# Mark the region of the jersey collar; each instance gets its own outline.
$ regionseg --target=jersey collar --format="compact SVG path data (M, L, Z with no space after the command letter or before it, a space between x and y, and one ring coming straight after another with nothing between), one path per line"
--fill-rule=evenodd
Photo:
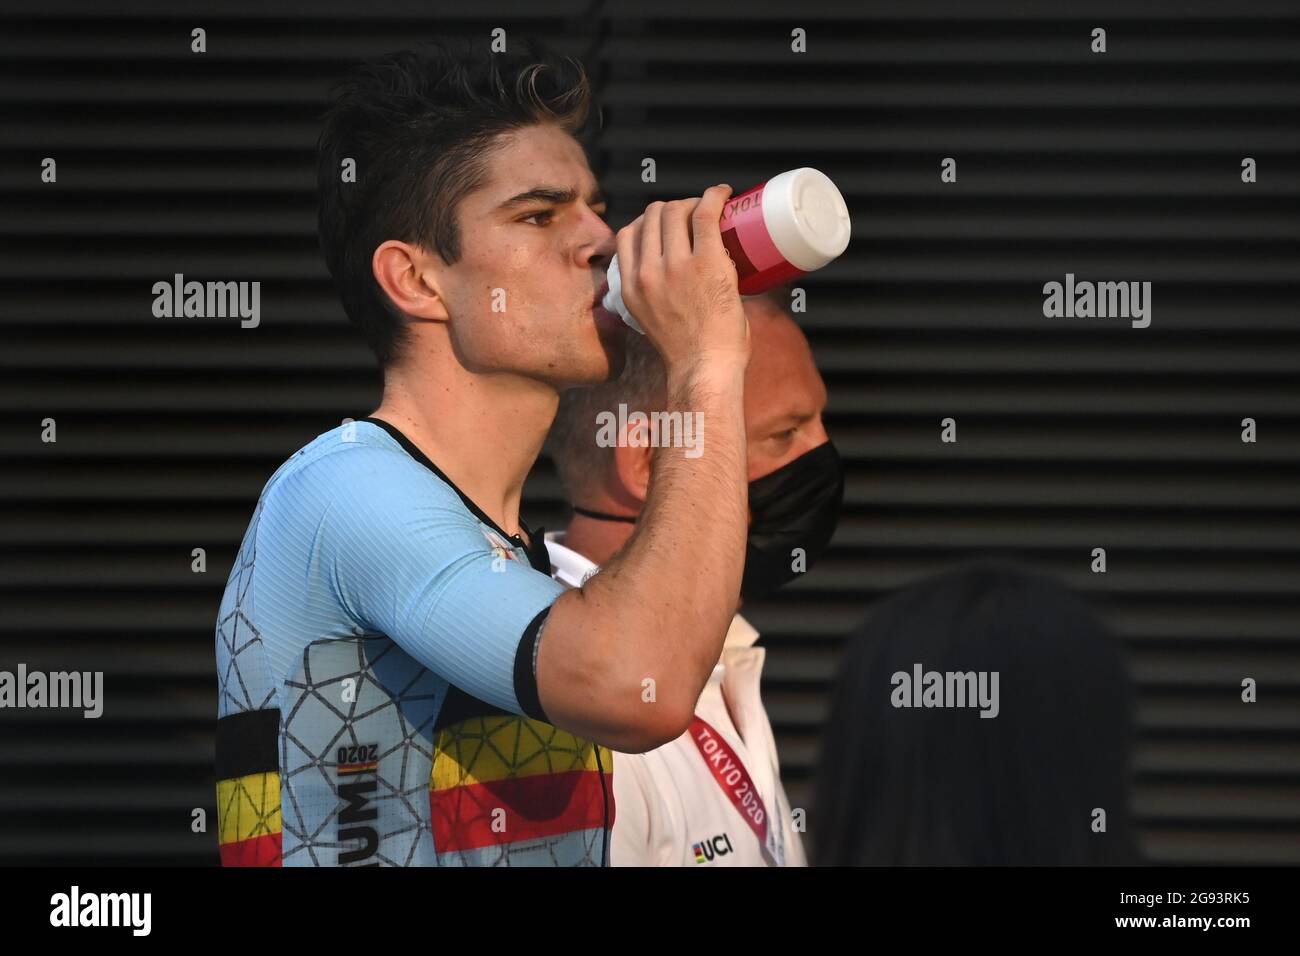
M431 471L455 492L470 512L490 528L512 543L525 550L532 568L550 576L552 572L545 541L545 528L540 526L535 532L528 526L521 515L518 523L530 541L526 544L520 536L508 534L471 499L420 449L402 432L395 426L384 420L372 417L363 417L361 421L377 426L398 442L406 453Z

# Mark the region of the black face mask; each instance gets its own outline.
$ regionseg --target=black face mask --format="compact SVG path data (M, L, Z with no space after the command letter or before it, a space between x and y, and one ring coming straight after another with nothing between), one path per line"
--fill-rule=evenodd
M752 521L749 528L741 595L746 600L758 599L770 594L813 565L833 536L842 506L844 483L841 458L830 440L749 484L749 505ZM802 549L802 555L795 554L795 549Z
M842 505L844 482L841 459L830 440L770 473L749 483L748 498L752 521L749 527L741 592L742 598L752 600L766 596L804 571L810 569L833 535ZM574 505L574 512L595 519L635 523L636 516L614 515ZM801 559L793 553L796 548L804 550Z

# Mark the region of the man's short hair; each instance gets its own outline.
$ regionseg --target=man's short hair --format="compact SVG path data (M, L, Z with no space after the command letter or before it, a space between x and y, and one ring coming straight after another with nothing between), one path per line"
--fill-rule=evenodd
M563 393L547 443L569 502L578 503L598 486L612 464L613 448L596 445L597 415L605 410L616 415L619 403L626 404L628 411L654 412L663 410L667 402L665 370L657 351L643 335L631 331L626 337L625 362L620 378L596 386L572 388ZM755 295L742 297L743 301L764 300L788 314L793 284L787 283Z
M395 238L435 252L450 265L463 254L456 213L462 199L487 184L488 160L500 134L542 123L554 123L584 144L592 100L589 81L579 60L553 53L538 40L512 38L510 54L493 54L482 40L444 38L362 62L332 87L317 148L318 234L320 246L349 319L359 326L383 367L397 359L408 333L403 319L374 278L371 263L374 251L383 242ZM356 182L342 182L343 161L355 160Z

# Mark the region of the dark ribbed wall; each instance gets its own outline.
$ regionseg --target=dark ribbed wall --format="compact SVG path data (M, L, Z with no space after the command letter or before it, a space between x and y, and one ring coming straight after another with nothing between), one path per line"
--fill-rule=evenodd
M299 7L239 1L193 11L171 3L29 5L0 12L0 306L1 668L104 670L108 703L97 722L64 712L0 711L0 862L215 863L213 621L227 573L261 486L283 459L319 432L375 406L379 382L372 358L345 320L314 242L313 150L326 87L353 59L438 33L536 35L588 62L606 120L591 156L621 226L653 199L691 195L722 179L740 190L792 166L814 165L837 181L853 214L853 243L840 261L807 280L806 327L830 390L827 424L850 467L846 509L832 553L804 580L750 615L770 646L764 688L793 804L805 807L839 647L875 597L969 556L1002 556L1057 575L1088 597L1125 640L1139 691L1136 810L1147 854L1165 862L1300 862L1300 15L1292 3L728 3L562 4L307 3ZM1153 282L1153 324L1140 330L1119 319L1044 319L1041 285L1065 276ZM180 272L188 279L260 280L263 321L153 318L151 285ZM554 529L565 520L557 479L544 459L528 487L526 517ZM208 53L189 53L191 27L207 29ZM1089 573L1092 548L1107 548L1109 572ZM958 420L958 444L938 441L942 418ZM958 183L940 183L939 161L957 158ZM1109 53L1089 52L1094 26L1107 28ZM39 181L44 156L58 159L58 184ZM1239 701L1244 676L1259 681L1259 703ZM791 28L807 29L808 53L790 53ZM191 833L193 807L208 809L209 833ZM1258 420L1259 442L1240 441L1242 417ZM1244 156L1258 161L1258 183L1241 183ZM658 183L639 181L645 156L656 158ZM44 418L57 420L57 444L40 442ZM207 549L207 573L190 571L194 547Z

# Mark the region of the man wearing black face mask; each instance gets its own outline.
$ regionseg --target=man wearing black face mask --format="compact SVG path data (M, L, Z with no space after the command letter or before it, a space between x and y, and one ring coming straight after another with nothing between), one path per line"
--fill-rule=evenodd
M797 822L781 784L774 738L758 692L765 649L753 646L758 632L737 613L727 635L722 656L698 702L692 727L678 739L647 753L614 755L614 816L611 865L806 865ZM750 520L744 573L739 601L763 597L811 567L832 536L842 504L843 480L839 457L821 422L827 394L804 335L782 307L787 290L744 299L753 352L744 385ZM556 579L579 587L630 538L646 499L652 458L646 432L661 444L682 443L685 456L697 455L708 430L695 421L675 431L661 418L656 429L636 428L636 411L651 416L663 405L663 370L653 349L636 337L629 337L624 375L614 383L564 393L549 442L575 513L567 532L545 536ZM627 421L627 429L613 435L608 423ZM701 515L701 533L706 535L708 515ZM652 699L653 685L642 698Z

